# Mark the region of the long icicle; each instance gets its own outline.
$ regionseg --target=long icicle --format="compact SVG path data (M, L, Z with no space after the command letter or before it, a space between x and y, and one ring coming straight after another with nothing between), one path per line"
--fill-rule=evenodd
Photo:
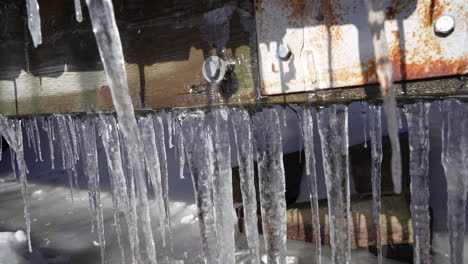
M468 179L468 171L466 167L468 147L468 113L467 109L463 109L462 103L455 99L450 99L443 102L443 108L442 147L442 153L441 158L445 173L447 184L448 197L447 212L447 224L449 233L450 249L450 264L463 264L463 256L465 225L465 216Z
M216 230L215 214L213 196L213 175L214 171L213 152L213 146L211 138L208 133L205 122L205 113L199 109L193 112L176 115L180 118L180 125L185 143L185 148L193 182L196 202L198 211L198 218L200 229L202 246L204 257L204 262L211 264L221 264L218 260L218 244Z
M372 188L373 210L373 220L376 232L376 241L378 264L382 264L382 248L381 229L380 225L381 203L381 167L383 154L382 149L382 137L381 114L381 107L377 105L370 105L369 108L370 128L371 150L371 170Z
M163 195L162 184L159 155L156 143L154 124L152 116L146 116L144 117L140 117L138 121L140 131L141 139L144 149L144 156L146 163L146 168L149 179L154 192L156 209L158 213L159 226L162 231L161 234L164 248L166 245L166 234L165 221L167 218L165 214L165 207Z
M411 194L411 210L413 227L414 247L414 256L413 263L418 264L431 264L430 245L430 226L429 203L429 152L430 148L429 133L429 117L430 103L419 102L411 105L405 105L405 113L407 118L409 135L410 163L410 172L411 182L410 186Z
M152 230L150 210L146 187L144 161L142 161L143 153L138 127L134 113L134 109L128 86L122 46L120 37L115 18L112 1L110 0L86 0L98 47L101 58L111 90L113 103L117 113L120 127L125 137L125 141L129 152L130 162L134 170L134 176L142 223L143 233L145 238L146 252L149 263L153 264L157 264L156 253Z
M319 210L317 189L316 170L316 164L314 148L314 144L313 117L316 116L316 112L315 108L306 107L303 108L302 127L302 137L304 144L304 148L306 168L306 173L308 181L310 199L312 214L312 227L314 232L315 240L315 263L320 264L321 262L321 246L320 223L320 219Z
M28 245L29 252L32 252L31 240L30 235L31 228L30 211L30 206L28 189L27 174L27 170L26 163L24 157L22 126L20 120L5 118L7 117L0 116L0 132L5 138L15 153L16 159L18 166L18 170L20 178L21 188L24 205L24 215L26 222L26 230Z
M161 173L161 180L162 184L163 196L165 211L165 225L167 240L168 240L171 251L173 250L173 243L171 221L170 215L169 192L169 175L167 165L167 159L165 139L165 134L164 130L163 119L160 112L154 115L154 124L156 136L156 141L159 157Z
M228 264L235 264L235 259L234 218L235 212L233 206L232 173L231 158L231 154L228 125L228 109L221 107L213 110L206 115L213 144L214 171L213 178L213 190L216 226L217 232L219 263Z
M261 264L260 259L260 247L258 230L257 207L257 202L254 177L254 164L253 141L251 119L249 113L244 109L233 109L232 122L234 129L234 136L237 148L237 155L239 167L240 187L241 188L246 234L248 246L251 253L251 264Z
M332 259L334 264L349 263L350 259L350 195L349 182L348 133L348 118L347 107L343 105L333 105L326 109L320 112L318 120L318 127L321 141L324 172L325 176L330 220L330 242L332 249Z
M42 43L41 22L39 10L39 5L37 0L26 0L27 14L28 25L31 36L33 40L34 46L36 47Z
M124 215L127 223L127 227L130 246L132 264L140 260L135 251L139 251L138 230L137 220L132 213L132 209L130 205L130 200L127 185L127 181L123 168L121 150L117 123L113 115L100 115L99 129L107 159L107 162L110 173L115 180L116 193L118 197L119 204L123 210Z
M95 211L94 215L96 219L98 230L98 235L101 252L101 263L105 264L105 249L106 245L105 240L104 227L103 212L100 194L100 188L99 173L97 155L96 139L94 118L93 116L84 118L82 125L82 130L84 141L84 147L83 151L84 155L83 159L84 165L84 171L88 181L88 188L91 194L90 198L91 208Z
M260 199L264 238L268 264L281 264L285 263L286 253L286 211L285 188L285 179L282 148L282 142L279 119L277 112L273 109L264 108L254 116L253 120L255 137L257 150L257 161L259 177Z
M380 84L380 90L384 100L384 107L387 123L387 128L391 142L392 152L392 176L394 191L396 193L401 193L402 186L401 179L402 172L401 163L400 142L399 144L397 109L395 95L395 90L393 86L393 72L389 57L388 47L385 29L385 9L384 0L365 0L368 15L367 19L371 31L378 79Z

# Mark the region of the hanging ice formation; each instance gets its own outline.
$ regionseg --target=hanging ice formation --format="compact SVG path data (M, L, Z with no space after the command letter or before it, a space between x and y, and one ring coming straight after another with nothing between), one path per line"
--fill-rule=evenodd
M139 125L142 144L144 147L144 156L146 163L146 168L152 188L153 188L155 199L156 210L158 213L159 227L163 230L162 234L163 246L167 245L166 244L166 225L165 221L167 220L164 200L163 196L162 181L161 177L160 162L158 151L159 151L156 144L155 130L152 116L145 116L139 118Z
M228 110L223 107L213 109L207 115L208 130L213 144L213 160L214 164L213 185L213 196L215 212L216 233L218 242L218 259L219 263L231 264L235 264L235 243L234 238L235 214L233 204L232 175L231 154L228 125Z
M248 246L250 251L251 264L261 264L260 259L260 248L258 231L257 208L257 203L254 179L254 172L253 139L250 114L244 109L240 108L238 109L233 109L231 118L234 130L234 136L237 148L237 156L239 167L240 186L242 195L243 208L245 223L245 228Z
M39 5L37 0L26 0L27 14L28 25L29 29L33 42L34 46L36 47L41 44L42 44L41 21L39 11Z
M24 157L23 141L22 128L21 120L7 118L0 115L0 134L3 136L15 153L18 169L21 186L21 190L24 203L24 214L26 222L26 231L28 243L28 248L31 253L32 251L30 233L31 228L30 211L27 177L27 169Z
M165 226L165 232L168 236L169 244L172 251L172 232L170 216L169 193L169 176L167 163L167 159L165 139L164 125L161 113L158 113L153 116L156 136L156 143L158 151L161 174L162 189L165 213L165 218L164 222Z
M385 34L385 29L384 25L385 21L385 9L384 0L365 0L367 11L367 17L372 36L372 41L375 55L377 76L380 84L380 90L384 100L384 107L387 123L387 128L391 143L392 151L392 178L395 193L400 193L402 188L401 183L401 173L402 175L400 146L398 132L399 125L398 127L397 109L395 95L395 90L393 86L393 73L392 68L388 54L388 46Z
M347 107L343 105L333 105L328 108L321 111L318 117L318 128L321 141L324 172L326 182L327 196L330 220L330 241L332 249L332 259L333 263L350 263L350 201L349 172L348 143L348 118Z
M411 194L411 210L413 226L414 246L414 263L419 264L427 264L431 263L430 246L430 226L429 203L429 152L430 148L429 139L429 121L428 116L430 108L430 103L419 102L414 104L405 105L405 111L408 122L410 158L410 172L411 182L410 186Z
M82 22L83 19L82 14L81 4L80 0L74 0L75 16L77 22Z
M185 149L190 167L195 194L195 198L198 210L198 219L200 228L203 253L205 263L215 264L218 263L218 244L216 230L215 214L213 196L213 175L214 171L213 152L213 147L212 140L207 131L205 121L205 113L201 110L196 110L188 113L183 113L179 115L182 132L185 144ZM204 156L199 154L204 152Z
M374 226L376 230L376 244L377 250L378 264L382 264L382 247L381 228L380 224L381 204L381 167L383 155L382 148L382 136L381 113L381 107L378 105L370 105L369 108L370 127L371 149L371 169L372 189L373 211L373 220Z
M304 144L304 148L306 167L306 173L308 181L310 199L312 214L312 228L314 232L313 234L315 238L315 263L320 264L321 262L321 246L320 223L320 217L319 210L317 189L316 172L316 164L314 148L314 134L313 117L317 115L315 108L307 107L303 107L302 126L302 137Z
M466 201L468 186L468 106L455 99L450 99L442 102L443 117L442 138L442 155L441 157L447 183L448 198L447 211L447 224L449 233L450 249L450 264L463 264L463 256L465 225L465 215Z
M139 250L138 225L137 224L136 213L130 203L127 178L126 178L122 162L121 145L119 137L118 125L113 115L100 115L99 129L105 151L109 172L113 185L113 195L117 195L117 206L114 210L122 209L127 225L130 248L130 254L132 262L133 263L140 261Z
M364 139L364 147L367 148L367 109L366 104L365 102L361 102L361 106L360 108L361 112L361 116L363 125Z
M179 170L179 178L184 179L185 154L184 137L182 134L182 130L180 122L178 122L178 114L172 114L172 118L175 119L171 121L172 126L173 138L175 148L174 150L175 158L177 162Z
M285 263L286 247L286 211L285 188L285 180L282 147L282 141L280 131L280 124L278 115L275 109L265 108L253 116L254 132L257 150L257 160L259 179L260 199L262 220L263 232L268 264L280 264Z
M150 213L145 176L145 165L141 158L145 155L142 147L138 128L134 113L134 110L128 87L124 57L119 33L115 19L112 0L86 0L91 20L99 51L110 87L113 103L117 113L119 124L124 136L126 142L129 155L129 161L133 167L136 190L142 223L143 232L145 239L146 252L149 263L153 264L157 263L156 256L156 251L152 231Z

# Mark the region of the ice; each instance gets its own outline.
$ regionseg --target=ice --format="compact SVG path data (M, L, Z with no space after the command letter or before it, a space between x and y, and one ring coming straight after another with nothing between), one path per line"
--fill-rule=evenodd
M34 117L31 122L32 122L33 129L37 144L37 148L39 157L39 161L43 162L42 153L41 142L39 129L38 125L38 121L36 120L39 118ZM1 151L0 153L1 155Z
M169 148L173 148L174 147L173 142L173 127L172 112L168 111L166 113L166 119L168 135L169 139L168 140L169 144Z
M34 46L36 47L42 43L41 25L41 21L39 11L39 5L37 0L26 0L26 4L28 17L28 25L31 36L32 37Z
M82 11L81 4L80 0L74 0L75 16L77 22L82 22L83 18L82 15Z
M111 0L86 0L101 59L106 73L107 79L111 89L111 93L114 107L117 113L120 128L124 136L127 150L129 154L129 158L128 163L133 167L134 175L134 180L131 181L131 185L135 184L142 225L143 232L145 239L146 252L149 263L153 264L157 263L156 257L156 253L151 224L150 211L147 193L147 188L145 178L145 165L141 158L144 152L141 142L138 128L134 113L134 110L128 87L125 65L121 41L114 14L113 5Z
M84 140L83 159L84 171L88 181L88 189L90 193L89 200L95 219L92 220L97 222L99 243L101 251L101 263L105 264L105 250L106 244L104 230L104 224L103 213L100 190L100 184L97 153L95 127L95 120L93 116L87 116L82 123L82 131Z
M149 116L139 117L139 126L141 138L142 143L144 147L144 155L146 162L146 167L150 182L154 192L156 209L158 213L159 226L163 231L161 232L164 248L166 245L166 224L165 222L167 219L164 200L163 196L162 184L159 155L156 143L155 131L154 124L152 116L148 115ZM157 140L163 140L162 138Z
M365 102L361 102L361 115L363 127L364 137L364 147L367 148L367 109L366 104Z
M0 161L2 161L3 151L3 138L0 132Z
M268 264L280 263L284 263L286 255L286 211L285 188L285 182L282 147L282 140L280 132L280 124L277 112L273 109L268 108L264 108L253 117L254 131L254 136L256 141L260 196L261 211L263 226L263 231Z
M414 244L414 263L419 264L427 264L431 263L430 247L430 234L429 195L429 152L430 148L429 135L429 117L430 103L417 102L413 104L405 105L405 112L408 122L409 138L410 160L410 172L411 182L410 186L411 196L411 208L413 228Z
M198 220L200 228L202 247L204 255L204 259L205 263L214 264L218 263L218 244L216 230L215 214L213 196L213 179L214 169L213 144L205 123L205 113L201 110L195 110L191 112L178 115L182 131L188 163L189 163L195 192L195 198L198 210Z
M245 221L244 222L248 246L250 251L250 259L252 264L260 264L260 249L258 229L257 208L257 203L254 176L254 163L252 130L251 119L248 112L244 109L240 108L238 109L233 109L232 112L231 118L234 130L234 136L237 148L237 156L239 167L240 186L242 195L244 217Z
M387 128L391 142L392 154L392 178L395 193L401 193L401 173L402 175L400 146L398 134L398 126L397 109L395 95L395 91L393 85L393 75L392 66L388 54L388 45L386 37L384 24L386 19L384 1L382 0L365 0L367 11L367 19L371 32L375 58L377 75L380 85L380 90L384 100L384 106L387 123Z
M173 131L174 135L173 140L174 140L175 148L174 152L177 163L178 161L179 173L179 177L180 179L184 179L185 154L184 137L182 134L182 129L180 123L177 121L178 117L176 113L172 115L174 119L172 122L173 126Z
M218 245L218 262L225 264L235 264L235 252L234 229L236 216L233 206L232 173L231 158L231 154L228 125L228 110L223 107L214 109L208 113L206 118L208 122L209 131L213 145L213 159L214 163L213 186L213 190L215 213L216 230Z
M66 118L66 122L67 122L71 137L73 156L76 161L79 160L80 156L79 147L77 136L75 120L74 119L71 115L67 115Z
M24 215L26 222L26 232L28 243L28 248L30 252L32 252L30 230L31 230L30 209L27 176L27 169L24 157L23 140L22 127L21 120L7 118L3 116L0 116L0 132L8 143L15 153L18 169L21 186L21 190L24 204Z
M442 153L441 157L447 183L448 199L447 210L447 224L449 233L450 249L450 264L463 264L463 255L465 224L465 213L468 184L468 171L467 167L468 145L468 106L455 99L448 99L442 103L443 114L442 139Z
M313 117L317 115L315 108L308 107L304 107L303 109L302 126L302 136L304 144L304 148L306 167L306 173L308 181L310 199L312 214L312 228L314 232L313 235L315 238L315 263L320 264L321 262L321 247L320 224L320 219L319 210L317 189L316 170L316 164L314 148Z
M350 198L349 173L348 142L348 118L347 107L343 105L333 105L321 111L318 118L318 128L321 140L323 163L327 193L328 206L330 219L330 242L332 249L332 257L333 263L350 263Z
M134 252L139 252L138 226L137 221L132 211L133 209L130 205L130 200L127 187L127 180L125 176L123 167L117 122L113 115L101 115L100 117L99 128L106 156L109 172L113 180L113 195L117 195L119 208L123 211L127 226L130 245L131 259L133 263L141 260L136 256L140 256Z
M381 167L383 155L382 148L382 135L381 112L381 106L377 105L370 105L369 108L370 127L371 149L371 170L372 188L373 210L373 222L375 227L376 233L376 241L378 264L382 264L382 248L381 229L380 225L381 203Z
M54 139L55 141L54 132L53 117L51 116L49 116L44 123L45 128L47 129L46 132L48 136L49 150L50 154L51 166L52 169L55 169L54 150Z
M73 189L74 185L78 188L78 178L76 168L76 160L72 145L70 138L69 128L67 128L67 120L66 122L67 117L64 115L54 115L56 119L58 125L60 140L60 145L62 149L62 163L63 167L66 171L69 179L70 190L72 199L73 199Z
M166 234L168 238L171 250L172 250L172 232L170 216L169 185L169 176L167 163L167 159L165 139L165 135L163 121L161 114L162 113L154 114L154 123L156 138L156 142L158 151L160 166L161 174L162 190L164 203L165 213L165 224Z

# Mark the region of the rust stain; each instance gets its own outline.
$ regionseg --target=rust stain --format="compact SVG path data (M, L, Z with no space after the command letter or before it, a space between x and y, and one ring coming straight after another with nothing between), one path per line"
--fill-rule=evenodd
M276 68L274 63L272 63L272 72L277 73L278 71Z
M254 3L255 9L257 12L261 10L261 4L262 0L255 0Z
M291 12L289 16L288 17L289 20L293 20L293 21L298 19L301 20L304 16L304 10L306 6L306 1L304 0L288 0L290 1L285 1L286 6L289 8L291 8Z
M432 20L431 22L437 19L443 14L446 12L445 7L446 9L446 4L438 0L433 0L431 1L431 5L432 11L431 9L432 14L431 18Z

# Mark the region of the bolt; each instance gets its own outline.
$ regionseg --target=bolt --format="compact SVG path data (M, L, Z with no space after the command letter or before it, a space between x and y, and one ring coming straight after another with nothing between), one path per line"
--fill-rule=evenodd
M434 29L437 34L449 34L453 31L455 26L455 22L453 18L450 16L444 15L440 17L439 17L434 24Z
M219 75L220 71L219 65L212 61L211 60L208 64L208 75L212 78L216 79Z
M286 60L290 58L291 54L291 52L289 48L286 44L280 44L277 51L277 56L281 59Z

